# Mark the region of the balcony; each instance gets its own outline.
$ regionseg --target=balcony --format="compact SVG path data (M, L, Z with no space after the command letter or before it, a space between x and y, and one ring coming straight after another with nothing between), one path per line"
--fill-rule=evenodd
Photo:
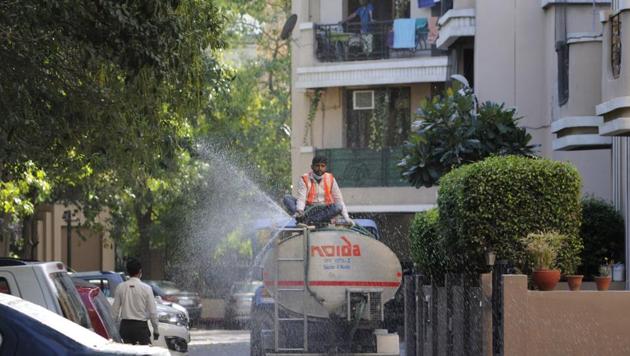
M437 48L445 50L449 48L456 40L462 37L474 37L476 24L475 17L475 10L471 8L472 9L450 9L439 19L438 24L440 27L439 36L436 42Z
M316 57L320 62L337 62L384 59L393 58L404 58L420 56L430 56L429 31L427 19L422 18L415 20L415 29L413 27L414 23L411 21L413 36L407 36L405 40L395 44L394 20L370 22L368 33L361 33L361 27L360 23L338 24L316 24L314 28Z
M400 148L386 149L380 150L339 148L337 149L321 149L317 150L316 154L325 156L328 160L328 170L333 173L340 186L345 188L368 187L409 187L409 183L402 180L397 165L398 161L402 158L402 152Z

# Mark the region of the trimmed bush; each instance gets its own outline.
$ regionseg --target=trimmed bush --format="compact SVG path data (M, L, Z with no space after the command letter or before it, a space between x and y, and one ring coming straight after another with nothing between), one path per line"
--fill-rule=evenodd
M438 231L439 215L438 209L434 208L429 210L417 213L412 221L410 228L411 254L418 271L435 280L440 279L443 275L446 265L446 254L443 249L444 245Z
M487 270L484 257L487 250L494 250L497 260L505 259L517 266L524 266L525 252L520 240L530 233L554 231L567 236L567 242L559 252L558 267L563 270L572 264L577 265L583 247L579 233L581 216L579 194L581 182L578 172L572 165L558 161L512 156L494 157L453 170L442 178L438 196L440 230L443 234L446 251L453 251L449 256L449 267L457 272L479 272Z
M582 266L579 270L583 275L592 277L597 275L599 266L603 263L604 258L618 262L624 262L624 230L625 232L623 217L612 205L603 200L592 197L587 197L582 200L582 219L581 234L584 245L584 249L582 253Z

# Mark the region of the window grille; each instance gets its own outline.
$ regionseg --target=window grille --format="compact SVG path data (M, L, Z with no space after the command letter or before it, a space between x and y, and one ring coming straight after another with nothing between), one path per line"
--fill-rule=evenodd
M557 77L558 99L558 105L561 106L568 102L569 94L569 47L567 43L567 7L566 0L562 0L556 8L555 17L555 38L557 57Z
M621 40L621 26L620 17L618 13L616 15L612 16L610 20L611 26L611 66L613 78L617 78L620 76L621 66L622 45Z

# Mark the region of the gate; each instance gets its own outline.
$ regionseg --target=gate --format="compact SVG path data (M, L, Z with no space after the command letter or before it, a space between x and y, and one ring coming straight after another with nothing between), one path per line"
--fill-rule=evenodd
M479 275L447 274L441 283L428 284L428 280L422 275L407 276L405 283L405 321L406 351L407 355L437 356L446 355L481 355L483 347L483 330L482 325L483 299Z
M459 274L447 274L443 280L431 281L421 274L407 275L404 279L405 315L405 344L407 356L488 355L503 356L503 332L502 275L508 273L509 269L505 261L498 261L494 268L494 273L483 279L481 275ZM486 285L482 288L482 281Z

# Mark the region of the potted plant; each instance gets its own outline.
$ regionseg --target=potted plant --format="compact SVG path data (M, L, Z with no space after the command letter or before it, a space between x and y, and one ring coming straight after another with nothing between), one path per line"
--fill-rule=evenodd
M556 268L556 262L559 248L565 236L554 232L548 232L546 233L531 233L521 241L525 247L526 254L530 263L533 268L533 280L538 289L544 291L549 291L554 289L560 279L560 270Z
M566 260L564 264L560 266L564 268L562 271L567 279L568 286L570 290L575 291L580 290L582 282L584 276L575 274L580 260L579 258L575 259L570 259Z
M597 290L601 291L605 291L609 288L611 281L611 270L610 265L606 257L603 264L599 266L599 275L595 277L595 281L597 286Z

